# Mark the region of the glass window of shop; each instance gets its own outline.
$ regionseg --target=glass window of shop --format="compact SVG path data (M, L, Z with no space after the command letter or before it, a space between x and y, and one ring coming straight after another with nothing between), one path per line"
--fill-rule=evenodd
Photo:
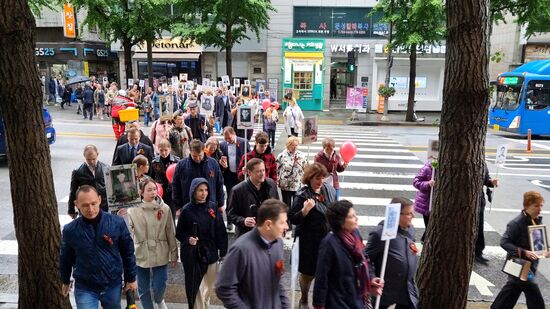
M165 76L168 80L173 76L179 76L180 73L184 73L188 74L188 78L191 80L200 78L200 74L201 70L199 61L188 61L166 62L161 62L153 61L153 75L156 80ZM138 61L138 73L139 79L148 79L147 63L146 61Z

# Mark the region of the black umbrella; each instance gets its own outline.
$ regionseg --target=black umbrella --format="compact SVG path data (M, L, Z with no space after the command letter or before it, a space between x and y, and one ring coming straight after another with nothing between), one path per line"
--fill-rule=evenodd
M66 85L78 84L90 81L90 78L85 76L76 76L74 77L69 79Z

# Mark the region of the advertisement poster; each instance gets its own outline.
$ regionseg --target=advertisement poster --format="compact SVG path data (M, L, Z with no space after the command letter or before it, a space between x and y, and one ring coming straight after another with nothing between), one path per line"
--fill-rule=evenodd
M353 88L349 87L348 89L347 87L346 104L346 109L362 109L364 100L363 98L364 94L364 88L358 87Z

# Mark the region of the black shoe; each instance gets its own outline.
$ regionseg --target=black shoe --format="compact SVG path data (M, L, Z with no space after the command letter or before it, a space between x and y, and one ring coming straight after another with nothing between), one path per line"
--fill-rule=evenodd
M481 264L486 264L484 265L488 264L489 260L490 259L488 259L482 255L476 255L475 257L475 261Z

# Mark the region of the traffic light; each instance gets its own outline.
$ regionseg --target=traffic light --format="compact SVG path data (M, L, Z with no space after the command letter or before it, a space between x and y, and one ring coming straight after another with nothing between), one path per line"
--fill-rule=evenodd
M356 68L356 54L354 50L350 50L352 51L348 51L347 66L348 73L349 72L354 72Z

